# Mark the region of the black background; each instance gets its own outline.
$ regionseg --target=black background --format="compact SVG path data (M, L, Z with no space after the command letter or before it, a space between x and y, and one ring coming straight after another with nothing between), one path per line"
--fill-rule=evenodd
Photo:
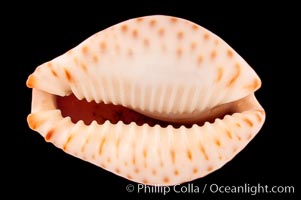
M126 188L127 184L136 184L106 171L93 165L66 154L45 141L39 134L29 129L25 117L30 113L31 95L31 90L26 87L25 83L28 76L40 64L60 55L78 44L91 35L105 28L128 19L141 16L156 14L172 15L190 20L210 30L222 38L240 54L255 70L262 80L262 88L256 92L256 96L266 111L267 115L266 121L262 129L243 151L221 169L201 179L191 182L202 189L205 184L234 185L242 185L246 183L252 185L294 185L296 194L286 194L252 195L210 193L202 194L176 194L172 192L165 196L161 194L155 194L155 198L187 198L206 199L206 197L217 199L228 197L236 199L291 199L296 198L299 188L297 181L300 156L296 147L301 144L296 137L299 133L298 122L298 74L293 71L300 67L300 62L295 62L298 51L292 49L298 47L296 29L298 25L297 15L292 6L280 5L243 4L226 7L216 4L206 6L199 2L192 5L186 2L176 3L167 0L157 4L140 1L140 3L127 3L122 5L112 1L112 5L93 5L85 3L77 8L55 4L42 3L31 8L27 5L17 4L9 7L10 13L1 19L3 25L2 34L2 43L7 45L3 59L8 61L4 68L9 69L8 73L3 73L3 78L7 77L9 81L2 84L5 100L9 104L2 109L9 109L4 116L3 127L11 127L4 129L2 142L3 152L3 177L6 176L4 185L14 191L9 193L10 197L20 193L24 197L76 197L82 195L87 199L92 196L96 199L100 199L107 194L112 198L121 193L124 198L139 199L143 198L150 194L127 193Z

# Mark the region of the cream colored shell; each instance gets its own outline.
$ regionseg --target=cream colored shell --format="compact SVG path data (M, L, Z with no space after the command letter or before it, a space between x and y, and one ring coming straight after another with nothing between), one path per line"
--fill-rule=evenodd
M242 150L261 128L265 118L265 113L253 94L261 85L260 79L248 64L228 45L219 37L198 25L183 19L166 16L147 16L126 21L108 28L94 35L64 54L38 67L28 78L27 85L33 89L32 111L28 118L29 126L40 133L48 141L72 155L87 161L128 179L141 183L171 185L189 181L206 175L222 166ZM235 113L216 120L212 123L207 122L201 126L195 124L190 128L183 127L175 128L171 126L164 128L158 125L151 127L146 124L139 126L134 123L127 125L121 122L113 125L108 121L101 125L93 121L89 126L80 121L74 124L68 116L64 118L55 103L55 96L65 96L72 93L79 99L122 105L154 118L180 123L196 121L209 115L217 106L232 105Z

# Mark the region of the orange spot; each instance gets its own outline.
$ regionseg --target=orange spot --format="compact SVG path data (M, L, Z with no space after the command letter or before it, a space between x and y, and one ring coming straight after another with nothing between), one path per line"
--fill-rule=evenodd
M212 166L208 166L207 169L208 173L209 172L213 170L213 167Z
M234 55L232 50L228 49L227 52L227 56L230 58L234 57L232 56Z
M50 129L45 136L45 140L48 141L50 141L54 134L55 133L55 129Z
M180 48L178 48L177 51L177 56L180 57L181 57L182 53L182 49Z
M170 20L171 23L175 23L179 20L177 18L173 17L171 17Z
M213 50L210 55L211 59L215 59L217 55L217 54L216 50Z
M176 168L174 171L174 175L177 175L175 176L179 175L179 172Z
M157 171L154 169L153 168L152 173L154 176L157 174Z
M153 27L156 25L157 21L154 19L152 19L149 23L150 26Z
M119 174L120 173L120 169L118 167L117 169L116 167L115 172Z
M236 123L237 128L238 127L240 127L242 126L238 123Z
M261 115L259 113L255 113L255 115L257 119L258 122L261 122L262 120Z
M132 159L132 164L135 165L136 163L135 154Z
M140 17L135 20L138 22L142 22L144 18L142 17Z
M201 55L199 55L197 59L197 63L200 65L203 61L203 56Z
M215 142L215 143L219 148L221 145L221 144L220 140L216 139Z
M128 27L128 26L124 24L124 25L121 26L121 31L125 33L126 31L127 33Z
M83 70L83 71L87 71L87 67L84 63L80 63L82 64L80 65Z
M214 43L216 47L219 43L220 42L216 39L214 42Z
M132 32L132 36L135 38L139 37L138 36L138 30L136 29L135 28Z
M198 169L197 168L193 168L193 173L196 174L198 173Z
M196 42L192 42L190 46L192 51L195 50L196 46Z
M106 141L106 139L104 136L101 140L98 152L99 155L101 155L103 150L103 147Z
M203 155L204 155L205 159L205 160L209 160L209 158L205 149L203 146L203 145L200 144L200 150Z
M56 72L51 68L51 72L53 75L53 76L57 77L58 76Z
M83 54L87 54L89 51L89 47L87 46L83 46L82 48L82 52Z
M78 61L78 60L75 56L73 59L74 63L76 63L77 65Z
M190 150L187 150L187 156L190 161L192 160L192 154Z
M142 183L147 184L148 184L148 180L146 179L144 179L143 178Z
M32 88L33 88L36 82L36 77L35 79L34 75L30 75L28 78L26 83L27 87Z
M171 158L173 165L175 162L175 154L174 150L171 150L170 153Z
M143 41L144 46L147 47L149 46L149 41L146 37Z
M68 144L71 140L73 136L73 135L70 134L67 139L64 145L63 146L63 147L64 152L67 148Z
M241 137L239 136L237 136L238 141L241 141Z
M219 160L222 160L222 156L220 154L219 156Z
M178 31L177 37L179 40L183 39L184 35L184 34L181 30L179 33Z
M66 69L64 69L65 75L68 81L71 82L72 81L72 77L68 70Z
M100 46L101 51L104 52L106 51L107 46L106 42L102 41L99 46Z
M164 177L163 180L164 183L169 183L169 178L168 177Z
M196 24L192 24L192 29L196 31L197 29L198 31L198 26Z
M226 133L229 138L232 139L232 135L230 131L228 130L226 130Z
M132 176L131 175L127 175L128 180L129 179L132 179Z
M252 138L252 134L248 134L247 136L247 140L250 140Z
M222 67L218 67L217 76L217 80L216 78L217 82L221 81L223 74L223 68Z
M92 57L94 63L97 63L98 61L98 56L97 55L93 55L93 59Z
M252 83L248 85L245 86L245 88L251 90L255 90L259 88L260 88L261 84L261 81L260 80L256 78L257 79L254 79Z
M235 153L237 151L237 147L233 147L232 151Z
M138 168L135 168L134 171L137 175L140 171Z
M204 39L207 40L208 40L210 36L209 35L208 33L205 33L203 36Z
M231 79L229 80L228 85L229 86L231 86L239 77L241 72L240 65L237 63L235 66L235 72Z
M147 150L145 148L143 151L143 157L146 158L147 158Z
M165 32L166 31L162 28L160 29L159 29L158 33L160 37L163 37Z
M245 124L248 124L251 128L253 126L253 122L247 118L244 118L243 121L247 123Z

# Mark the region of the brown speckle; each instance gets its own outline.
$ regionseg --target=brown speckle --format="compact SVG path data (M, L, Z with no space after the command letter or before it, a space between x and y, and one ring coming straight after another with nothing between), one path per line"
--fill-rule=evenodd
M68 70L66 69L64 69L65 75L68 81L71 82L72 81L72 77Z
M137 18L136 20L138 23L143 21L145 19L142 17Z
M197 58L197 63L200 65L203 61L203 56L201 55L200 54Z
M252 134L250 132L247 136L247 140L250 140L252 138Z
M239 77L241 72L240 66L237 62L237 64L235 64L235 73L234 74L231 78L228 83L228 86L230 86L234 84L235 82Z
M153 27L156 25L157 21L155 19L151 19L153 20L150 20L149 24L152 28Z
M83 46L82 49L82 53L86 55L86 53L87 55L89 51L89 47L87 46Z
M192 42L190 46L190 47L192 51L195 50L196 46L196 42Z
M210 57L212 60L216 58L217 54L216 50L213 50L210 55Z
M93 57L92 58L94 63L97 63L98 61L98 56L97 55L93 55Z
M149 46L149 39L145 38L143 41L144 46L147 47Z
M148 184L148 180L146 179L144 179L143 178L142 183L147 184Z
M58 76L54 69L51 68L51 72L53 76L58 77Z
M73 135L71 134L70 134L67 139L63 146L63 149L65 152L69 143L72 139Z
M120 173L120 169L118 167L117 169L116 167L115 172L119 174Z
M209 160L209 158L205 149L203 145L200 144L200 150L201 152L204 156L205 160Z
M208 173L209 172L213 170L213 167L212 166L208 166L207 169Z
M255 115L257 119L258 122L261 122L262 120L261 115L257 112Z
M147 157L147 150L145 148L143 151L143 156L145 160Z
M128 28L129 27L125 24L121 26L121 31L125 33L126 31L127 33Z
M138 168L135 168L134 171L137 175L140 171Z
M238 123L236 123L236 126L240 128L242 126Z
M198 168L193 168L193 173L196 174L198 173Z
M226 130L226 135L227 133L228 138L232 139L232 135L230 131L228 130Z
M171 17L170 20L171 23L175 23L179 20L177 18L173 17Z
M187 157L191 162L192 160L192 154L190 150L187 150Z
M152 171L152 175L154 175L154 177L157 173L157 172L154 168Z
M99 46L102 52L105 52L107 48L107 46L106 42L102 41L103 42L100 42Z
M241 141L241 137L238 135L237 137L238 141Z
M174 165L175 162L175 154L174 150L171 150L170 152L171 160Z
M106 139L104 136L101 140L98 152L99 155L101 155L103 150L103 147L106 141Z
M53 136L55 132L55 130L54 129L50 129L46 134L45 139L46 141L50 141Z
M169 183L169 178L168 177L164 177L163 180L164 183Z
M183 39L184 33L181 31L177 33L177 37L179 40Z
M217 139L216 138L215 143L219 148L221 145L221 143L219 139Z
M158 32L158 35L161 37L163 37L165 32L166 31L162 28L160 28Z
M174 171L174 175L177 175L175 176L179 175L179 172L176 168Z
M132 178L132 176L131 175L127 175L127 178L131 180Z
M138 30L136 29L135 28L132 32L132 36L135 38L139 37L138 36Z
M83 63L80 64L80 65L84 72L85 71L86 73L87 69L87 66Z
M196 31L197 29L198 31L198 26L196 24L192 24L192 29Z
M136 163L136 161L135 154L132 159L132 164L135 165Z
M223 68L222 67L218 67L217 73L217 77L216 81L219 82L220 82L223 76Z
M233 58L233 54L234 55L232 50L228 49L227 51L227 55L229 58Z
M247 123L245 124L247 124L251 127L253 127L253 123L250 119L246 118L244 118L243 121Z
M210 36L209 37L209 33L205 33L203 36L204 39L207 40L208 40Z

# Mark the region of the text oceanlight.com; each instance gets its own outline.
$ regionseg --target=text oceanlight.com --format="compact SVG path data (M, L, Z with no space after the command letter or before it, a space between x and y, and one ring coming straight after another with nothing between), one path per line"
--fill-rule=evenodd
M133 185L135 184L129 184L125 187L127 192L136 193L157 193L165 195L169 193L199 193L203 194L207 193L228 194L248 194L252 195L263 194L278 194L282 193L289 194L294 194L295 190L294 186L289 186L273 185L275 186L261 184L259 183L254 185L246 183L241 185L222 185L214 183L210 184L206 184L202 186L197 185L190 183L192 184L182 185L167 186L155 185L153 186L142 184Z

